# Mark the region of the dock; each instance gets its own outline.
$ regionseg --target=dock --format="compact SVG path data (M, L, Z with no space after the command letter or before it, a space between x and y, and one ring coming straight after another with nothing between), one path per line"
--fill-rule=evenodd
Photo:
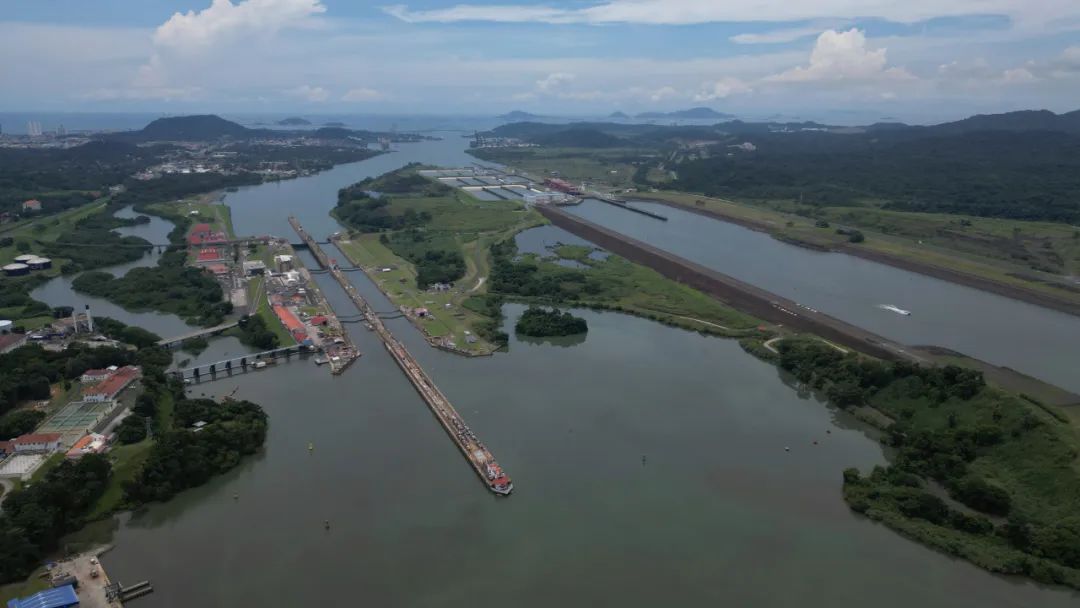
M595 191L590 191L585 194L585 198L591 198L620 208L662 221L668 221L667 217L651 211L631 206L624 200L611 195L606 194Z
M492 454L465 423L460 415L403 344L387 329L382 320L351 283L343 272L323 251L316 240L309 235L295 217L289 216L290 224L321 265L327 268L365 318L366 322L382 341L388 352L427 404L436 418L488 489L497 494L508 495L514 489L509 477L504 473Z

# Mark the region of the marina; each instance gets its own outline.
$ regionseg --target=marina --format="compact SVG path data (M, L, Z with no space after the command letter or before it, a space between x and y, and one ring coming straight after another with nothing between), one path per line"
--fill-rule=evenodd
M469 427L451 403L412 356L404 344L394 337L377 314L332 260L326 256L316 240L309 235L295 217L290 216L289 222L320 264L327 268L352 301L365 317L367 324L381 340L395 362L408 378L466 459L489 490L499 495L509 495L513 490L513 484L489 450Z

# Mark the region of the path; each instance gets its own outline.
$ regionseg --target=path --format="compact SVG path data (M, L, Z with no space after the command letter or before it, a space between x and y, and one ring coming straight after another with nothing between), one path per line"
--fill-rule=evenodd
M0 495L0 509L4 501L15 488L15 484L12 480L5 478L0 478L0 486L2 486L4 491L2 495Z

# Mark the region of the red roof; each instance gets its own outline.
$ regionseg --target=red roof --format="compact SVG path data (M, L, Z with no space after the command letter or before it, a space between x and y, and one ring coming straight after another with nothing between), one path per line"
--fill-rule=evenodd
M57 441L63 436L59 433L41 433L39 434L26 434L14 439L11 443L15 445L19 445L45 443L49 443Z
M193 234L188 237L188 243L192 245L198 245L203 242L203 238L201 235Z
M84 371L83 375L88 376L98 376L103 377L108 375L112 372L107 369L92 369Z
M198 253L197 258L199 262L204 262L220 260L221 257L217 248L202 248Z
M206 223L199 223L194 226L191 231L191 234L203 235L207 235L211 232L211 228L210 224Z
M311 318L310 321L312 325L324 325L328 323L328 320L326 316L318 315Z
M118 393L137 377L139 373L139 369L132 366L125 366L114 373L102 382L85 391L85 395L104 395L107 397L111 397Z
M288 331L303 330L303 325L290 310L282 306L273 306L274 311Z
M0 453L6 454L14 450L14 442L10 441L0 441Z
M226 274L229 272L229 268L223 264L218 263L216 264L209 264L205 268L215 275Z

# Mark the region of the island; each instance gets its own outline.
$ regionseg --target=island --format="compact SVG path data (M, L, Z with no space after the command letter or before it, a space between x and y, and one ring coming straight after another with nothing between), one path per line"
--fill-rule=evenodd
M280 120L275 123L280 126L309 126L313 124L312 122L306 119L298 117L291 117Z
M520 334L531 337L552 337L576 335L586 333L588 329L586 320L575 316L568 312L564 312L557 308L547 309L536 306L530 306L521 316L515 326L515 330Z

